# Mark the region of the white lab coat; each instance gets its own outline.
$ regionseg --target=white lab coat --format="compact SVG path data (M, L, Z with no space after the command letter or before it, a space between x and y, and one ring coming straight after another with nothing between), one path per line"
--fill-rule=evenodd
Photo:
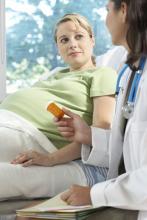
M113 47L113 48L109 50L105 53L96 57L96 65L99 66L108 66L114 69L118 72L120 68L121 64L125 62L127 56L127 52L125 48L121 46L117 46Z
M129 68L125 73L120 82L121 88L117 103L115 115L111 131L101 129L97 128L92 128L92 143L93 149L89 146L83 146L82 153L83 161L90 164L102 166L109 166L108 181L94 185L91 190L91 196L92 202L94 206L109 206L121 208L126 209L139 210L138 220L147 220L147 61L141 78L137 94L134 112L132 118L128 121L123 142L123 136L121 130L121 113L122 105L125 95L126 87L130 74ZM123 151L126 173L116 178L118 174L117 172L122 152Z

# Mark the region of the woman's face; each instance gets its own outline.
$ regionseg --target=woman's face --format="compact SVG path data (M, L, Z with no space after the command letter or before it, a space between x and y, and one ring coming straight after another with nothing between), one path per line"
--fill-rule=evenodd
M68 22L61 23L58 28L57 33L57 44L59 52L64 61L70 66L70 70L82 70L93 67L94 66L92 62L91 58L93 51L94 42L93 38L90 37L88 32L83 28L79 25L75 25L72 21L66 21Z
M122 5L120 9L119 10L115 9L115 7L114 2L110 0L107 5L107 11L106 24L108 29L111 35L113 45L121 45L126 46L126 39L127 31L128 27L126 22L127 8L126 4L124 3L122 3Z

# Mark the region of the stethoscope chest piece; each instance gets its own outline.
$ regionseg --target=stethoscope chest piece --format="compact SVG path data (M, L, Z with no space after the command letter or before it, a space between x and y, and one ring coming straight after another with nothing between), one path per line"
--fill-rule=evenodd
M127 104L122 107L122 113L124 117L124 118L129 119L132 117L134 108L134 104L132 103L127 102Z

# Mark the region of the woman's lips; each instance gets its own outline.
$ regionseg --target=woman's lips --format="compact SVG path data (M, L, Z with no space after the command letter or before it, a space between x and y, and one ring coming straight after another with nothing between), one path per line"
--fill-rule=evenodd
M82 53L83 52L73 52L69 53L69 56L76 56Z

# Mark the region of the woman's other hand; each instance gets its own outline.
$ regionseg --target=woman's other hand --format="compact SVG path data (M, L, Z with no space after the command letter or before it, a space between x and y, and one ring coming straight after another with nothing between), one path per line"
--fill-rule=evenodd
M90 191L90 187L84 186L73 185L69 190L65 192L61 195L61 199L65 201L66 203L67 201L67 204L75 206L76 204L77 206L84 205L89 205L91 204Z
M64 108L63 109L64 113L68 116L60 119L55 118L54 120L56 125L58 126L58 130L59 130L62 136L63 136L70 141L78 142L79 143L84 144L91 145L91 129L83 119L78 115Z
M52 166L52 159L51 154L47 153L47 154L40 153L36 151L32 150L29 150L20 154L12 161L11 160L11 164L20 164L25 167L33 165L50 166Z

